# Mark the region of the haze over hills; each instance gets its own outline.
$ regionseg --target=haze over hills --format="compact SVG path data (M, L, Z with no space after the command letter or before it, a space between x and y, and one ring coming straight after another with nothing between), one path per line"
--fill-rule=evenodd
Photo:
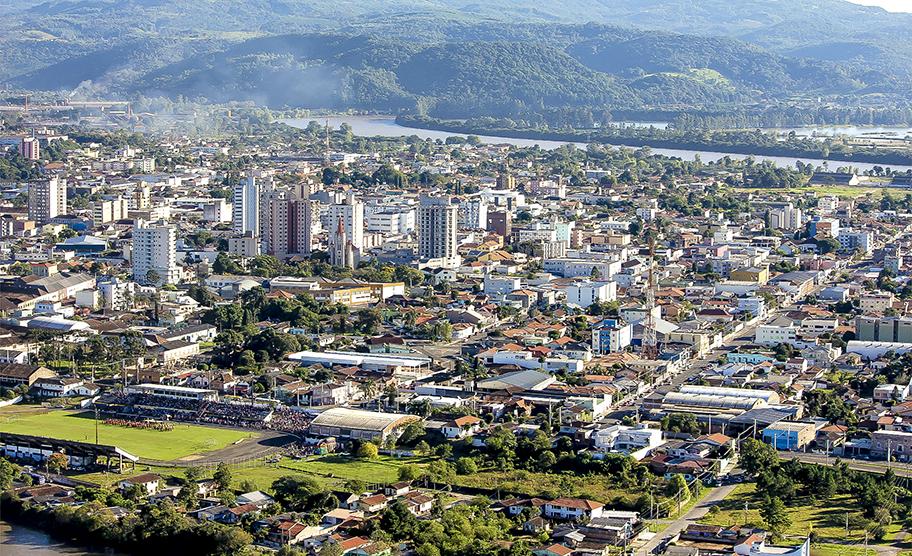
M515 117L530 111L561 106L623 109L641 106L761 104L820 96L847 105L908 106L910 99L912 14L897 14L836 0L709 0L698 3L685 0L573 0L557 6L532 6L521 0L494 0L486 2L423 0L380 0L340 3L323 0L212 1L168 0L64 0L50 3L26 0L8 8L2 42L2 80L9 87L70 92L81 85L84 92L203 97L209 100L254 100L270 106L384 110L415 110L440 117L462 117L484 114Z

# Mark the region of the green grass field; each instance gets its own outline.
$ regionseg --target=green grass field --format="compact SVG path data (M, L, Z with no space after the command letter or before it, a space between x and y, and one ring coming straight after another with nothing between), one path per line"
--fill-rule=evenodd
M812 530L816 531L822 539L833 539L844 540L846 536L845 527L845 520L847 512L851 516L859 515L862 511L856 499L846 493L825 501L814 501L800 497L791 502L785 502L792 525L785 531L785 535L806 536ZM709 514L700 521L705 524L728 526L745 524L744 503L748 503L747 522L751 526L763 528L764 522L758 511L763 500L756 492L756 485L752 483L745 483L740 485L725 499L717 503L721 511L714 516ZM898 523L893 523L888 528L884 543L892 542L902 526ZM864 541L864 530L850 527L849 541ZM848 552L846 556L854 556Z
M99 444L114 445L140 457L166 461L197 453L221 448L238 440L256 435L245 432L178 424L173 431L159 431L143 429L135 429L99 423ZM92 412L75 413L62 411L52 411L45 413L30 411L23 407L17 419L8 420L13 413L9 412L0 415L0 431L78 441L95 442L95 425Z

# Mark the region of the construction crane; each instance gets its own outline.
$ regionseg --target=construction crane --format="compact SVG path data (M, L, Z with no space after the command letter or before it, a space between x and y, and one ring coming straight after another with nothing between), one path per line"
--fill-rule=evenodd
M655 301L655 260L654 256L655 246L655 238L649 238L649 260L648 283L646 294L645 310L646 314L643 323L643 354L644 358L654 360L658 358L658 346L656 328L656 320L654 315Z

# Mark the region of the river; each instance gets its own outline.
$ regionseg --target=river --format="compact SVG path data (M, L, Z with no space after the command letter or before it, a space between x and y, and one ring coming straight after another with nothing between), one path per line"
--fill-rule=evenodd
M444 139L458 134L442 131L409 128L396 124L394 116L343 116L345 117L328 117L330 127L338 129L342 123L350 124L355 135L367 137L381 136L394 137L415 135L423 139ZM744 159L752 155L709 151L701 151L674 149L652 148L651 153L693 161L698 154L702 162L714 162L726 156L736 159ZM523 147L537 146L550 150L566 144L566 142L542 140L524 139L479 135L480 139L486 143L501 144L505 143ZM833 171L842 166L853 166L857 171L872 170L875 164L844 161L802 158L802 163L825 167ZM306 128L311 121L316 121L323 125L328 118L283 119L279 121L298 128ZM795 166L797 158L767 156L754 156L759 160L770 160L780 167ZM912 169L912 167L880 164L881 167L888 166L893 170L902 171ZM908 128L870 128L870 130L887 130L900 131ZM573 143L579 148L587 148L585 143ZM848 128L818 128L822 131ZM863 133L866 128L850 128ZM808 128L802 132L812 133L813 129Z
M40 530L30 528L0 520L0 555L5 556L122 556L112 551L100 552L64 543L51 538L48 534Z

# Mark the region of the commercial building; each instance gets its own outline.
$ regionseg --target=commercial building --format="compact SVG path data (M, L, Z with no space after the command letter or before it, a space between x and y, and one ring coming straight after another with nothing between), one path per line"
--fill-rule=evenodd
M233 229L235 233L242 234L249 232L256 234L260 234L260 223L259 219L260 211L260 200L259 187L254 176L248 176L247 178L234 186L233 197Z
M142 221L137 221L137 225L133 230L133 242L132 257L133 279L140 284L150 284L149 275L150 271L154 271L159 277L154 285L167 284L175 284L179 282L181 270L177 263L176 252L177 231L175 227L161 223L157 225L148 225Z
M859 316L855 318L856 340L863 342L889 342L912 343L912 318L902 317L889 317Z
M369 214L367 217L367 230L371 232L377 232L385 234L395 235L411 233L415 228L415 210L393 210Z
M763 431L763 442L774 445L779 450L799 450L811 443L816 438L816 429L813 423L794 422L786 421L781 421L767 426Z
M431 261L436 260L439 266L446 268L454 268L460 264L460 258L457 253L457 206L451 203L449 195L438 196L422 195L418 209L418 253L419 259Z
M601 322L593 326L591 341L591 347L593 352L601 354L619 352L631 345L632 339L633 326L618 319L606 319Z
M587 280L572 284L567 287L567 296L566 300L568 304L578 305L579 307L586 308L595 303L600 302L609 302L617 300L617 291L618 285L615 281L595 282Z
M486 229L495 233L504 238L504 242L509 242L512 235L512 212L508 210L503 211L488 211L486 217Z
M97 226L127 218L129 213L129 204L126 198L118 197L114 199L98 201L92 203L93 225Z
M34 221L41 225L47 224L52 219L67 212L66 181L55 176L42 180L30 181L28 187L28 199L29 219Z

